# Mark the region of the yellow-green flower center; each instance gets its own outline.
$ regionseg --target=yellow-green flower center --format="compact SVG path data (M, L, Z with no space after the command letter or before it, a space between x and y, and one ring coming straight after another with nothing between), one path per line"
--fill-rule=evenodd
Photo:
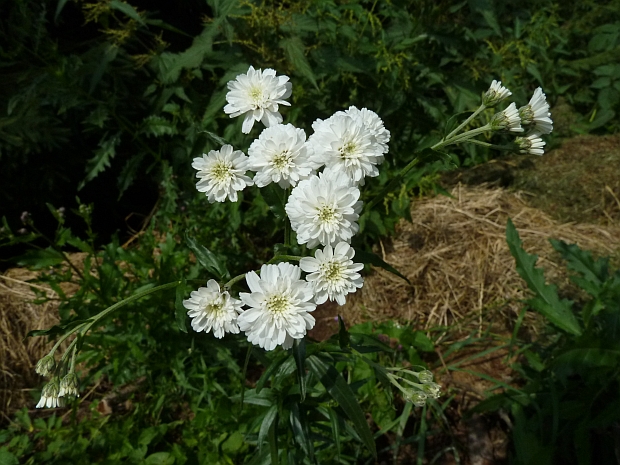
M223 310L224 304L222 303L212 303L207 305L205 309L206 313L215 317L216 318L218 318L224 315L224 308Z
M254 105L258 106L264 101L263 90L259 87L251 87L249 91L249 96Z
M325 279L329 281L336 281L341 279L342 277L343 268L341 264L337 262L330 262L324 264L321 271Z
M317 215L319 220L324 223L330 223L335 221L336 217L336 209L332 206L327 205L323 205L323 206L319 208L318 215Z
M214 180L219 183L228 182L232 178L231 167L224 162L220 162L216 164L211 168L211 174Z
M279 315L287 311L289 307L289 301L287 297L280 295L273 295L268 298L266 303L266 307L269 312L274 315Z
M339 150L341 158L346 159L350 158L354 158L357 150L357 145L353 142L348 142L341 146Z
M291 166L292 164L292 158L288 150L285 150L273 157L272 163L278 170L282 170Z

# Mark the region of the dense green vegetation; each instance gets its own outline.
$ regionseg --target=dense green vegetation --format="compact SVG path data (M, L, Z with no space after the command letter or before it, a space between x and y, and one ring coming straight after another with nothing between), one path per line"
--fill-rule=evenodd
M177 309L184 293L217 273L195 259L186 235L210 250L232 277L270 260L272 243L281 241L281 221L270 213L270 199L247 192L240 202L210 205L195 189L191 159L220 145L219 136L245 151L260 129L242 136L240 121L223 114L227 82L251 66L275 69L293 81L292 108L283 110L287 122L309 129L313 121L354 104L377 111L392 134L390 152L378 178L369 181L363 199L371 199L421 150L440 140L450 115L475 109L492 79L501 79L522 105L540 85L551 101L569 109L555 123L561 134L617 132L620 86L620 1L484 1L208 1L160 2L128 1L4 0L0 22L0 213L4 218L2 258L20 257L4 262L54 271L40 277L64 298L59 311L63 322L88 318L138 292L183 279L191 284L131 303L81 342L82 392L117 395L113 416L97 410L97 402L76 402L66 415L20 410L0 432L0 463L104 463L187 464L269 463L276 435L282 462L299 463L316 457L316 463L372 463L372 438L380 458L397 460L400 446L415 445L419 464L448 453L459 459L458 442L453 438L426 457L426 437L449 428L444 412L455 396L448 395L411 417L412 405L393 393L380 366L438 366L433 341L414 328L360 326L343 331L332 340L303 347L309 375L295 374L301 352L249 353L246 341L183 331L186 316ZM555 298L562 315L541 311L555 325L548 343L525 351L524 389L488 400L479 410L508 409L515 418L514 456L517 463L533 463L523 450L540 451L538 463L600 463L612 456L613 442L606 436L618 418L617 322L618 274L565 244L556 243L593 299L577 311ZM368 248L408 214L412 195L434 191L437 172L487 161L493 154L484 147L469 145L421 161L382 202L364 213L356 246ZM372 418L371 438L342 404L349 388ZM554 448L560 436L580 447L590 434L597 439L597 451L563 455L572 448ZM64 266L66 252L86 253L83 273ZM370 336L380 332L407 349L395 350ZM65 297L60 282L79 282L78 293ZM343 372L349 387L326 387ZM121 247L129 238L127 226L141 231L129 247ZM581 400L591 391L597 382L602 387L590 404ZM337 368L336 375L324 366L329 356ZM605 363L590 365L603 349ZM559 426L575 425L575 438Z

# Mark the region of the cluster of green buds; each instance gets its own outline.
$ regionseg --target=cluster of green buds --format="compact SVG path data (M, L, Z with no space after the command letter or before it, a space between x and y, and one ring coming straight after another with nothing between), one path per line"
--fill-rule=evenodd
M441 386L433 381L433 375L429 370L423 369L420 371L415 371L404 368L396 367L387 368L388 371L387 376L391 383L400 390L405 400L412 403L418 407L423 407L429 399L436 399L440 397L441 393Z
M480 127L463 132L460 131L485 110L497 106L513 93L502 85L500 81L493 80L488 90L482 95L480 107L453 131L432 147L434 149L463 142L467 142L492 148L527 154L543 155L545 143L540 136L553 132L553 124L545 94L540 87L536 89L528 104L519 108L513 102L507 107L491 116L487 123ZM506 146L496 145L473 138L483 133L501 132L511 134L518 134L525 133L527 129L527 133L523 136L516 136L512 144Z
M40 400L35 408L40 408L44 407L51 408L63 407L67 399L79 397L79 382L75 370L76 347L73 343L57 363L54 354L59 344L56 344L49 354L40 359L35 368L36 373L45 377L50 377L50 381L43 387ZM66 361L70 352L71 358L70 362Z

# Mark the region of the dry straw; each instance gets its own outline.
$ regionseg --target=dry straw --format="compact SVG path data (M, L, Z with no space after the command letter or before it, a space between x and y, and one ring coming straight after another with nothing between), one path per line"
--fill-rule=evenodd
M411 284L384 270L378 269L368 276L363 289L349 298L346 305L337 309L349 325L369 321L395 320L404 323L413 322L418 328L459 325L465 321L476 320L482 330L483 318L489 317L496 322L499 314L513 321L521 308L525 285L516 272L514 260L509 252L505 237L507 219L511 217L524 243L525 251L539 255L538 264L545 269L548 280L559 285L561 289L570 291L566 272L559 256L550 245L548 238L555 238L574 243L598 256L618 256L620 252L620 227L570 223L560 224L538 209L528 207L522 199L522 194L509 192L500 188L471 187L458 185L451 192L452 197L440 196L415 202L412 209L413 223L403 221L398 224L396 234L390 243L383 243L377 251L385 261L395 267L410 280Z

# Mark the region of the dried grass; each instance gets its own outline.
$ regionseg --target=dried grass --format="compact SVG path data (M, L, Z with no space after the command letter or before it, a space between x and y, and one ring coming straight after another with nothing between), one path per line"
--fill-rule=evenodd
M32 282L38 278L38 273L21 268L14 268L6 271L0 278L0 355L0 415L7 421L15 411L33 402L31 392L43 383L43 379L34 372L34 367L39 359L51 349L53 342L47 342L46 338L39 337L27 338L27 334L32 330L49 328L59 322L58 312L59 300L50 287ZM66 294L70 295L77 289L77 285L64 283L60 286ZM71 261L77 266L82 266L84 254L72 254ZM37 301L46 300L43 304Z
M375 321L395 320L404 323L414 322L416 326L428 329L434 327L467 324L470 329L472 319L482 331L484 318L497 321L498 314L513 322L521 308L525 285L516 272L514 260L509 252L505 237L507 219L511 217L518 230L526 251L539 255L538 264L545 269L548 280L559 285L561 290L571 290L565 267L549 243L548 238L555 238L576 244L599 255L620 256L620 227L570 223L560 224L541 211L527 206L520 193L512 193L502 189L458 185L451 192L452 197L440 196L415 202L412 211L413 223L401 221L390 244L382 244L378 252L386 262L392 265L410 280L411 286L400 278L380 268L366 278L364 287L348 299L347 304L338 311L348 324Z

